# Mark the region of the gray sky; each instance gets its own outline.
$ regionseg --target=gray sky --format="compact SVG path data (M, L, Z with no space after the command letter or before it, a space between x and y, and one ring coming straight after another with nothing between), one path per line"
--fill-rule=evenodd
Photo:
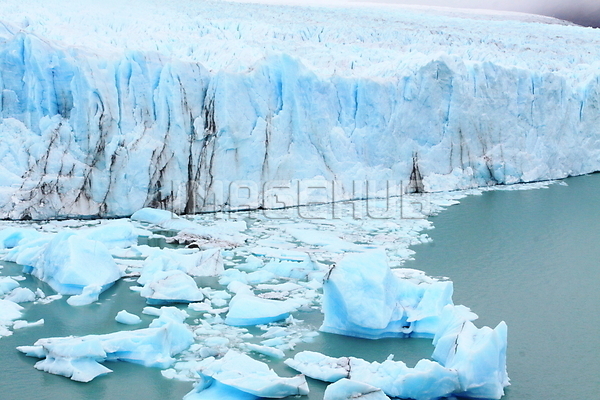
M532 13L546 15L569 20L583 25L600 27L600 0L366 0L368 1L403 4L430 5L452 7L491 9Z

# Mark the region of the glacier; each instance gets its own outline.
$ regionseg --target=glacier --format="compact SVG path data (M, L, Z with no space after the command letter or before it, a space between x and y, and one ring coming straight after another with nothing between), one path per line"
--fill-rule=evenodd
M600 170L600 142L596 128L600 119L598 67L600 34L595 30L570 25L550 18L510 13L490 13L381 5L344 4L318 7L183 1L176 7L157 0L104 1L101 6L90 0L68 7L59 1L31 0L26 6L17 0L5 0L0 29L0 218L18 219L127 216L145 206L169 208L178 213L253 208L274 208L312 202L309 187L328 184L326 199L365 198L370 190L354 181L394 181L395 194L407 189L415 165L423 176L418 188L429 192L561 178Z

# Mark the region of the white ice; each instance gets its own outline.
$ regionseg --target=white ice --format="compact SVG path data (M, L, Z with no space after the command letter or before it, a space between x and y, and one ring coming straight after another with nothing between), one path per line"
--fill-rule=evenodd
M141 322L141 318L138 316L134 314L130 313L125 310L120 310L117 314L115 318L116 321L120 323L129 325L133 325L137 324Z
M389 400L389 399L382 390L362 382L354 381L344 378L332 384L327 386L322 400Z
M102 335L92 335L80 337L72 337L39 339L33 346L20 346L16 349L30 356L43 359L35 364L35 368L49 373L66 376L76 381L88 382L99 376L113 371L99 363L106 361L126 361L152 367L167 368L175 361L173 356L188 348L193 342L193 336L190 330L183 322L188 315L176 308L165 307L160 310L160 316L151 323L149 328L118 332Z
M140 295L146 298L147 304L189 303L201 301L205 298L202 290L200 290L192 277L179 270L169 270L167 271L160 271L153 274L146 282L140 291Z
M216 381L221 384L258 397L271 398L283 398L289 396L308 394L308 385L303 375L287 378L280 377L264 363L253 359L247 355L230 350L222 359L207 358L199 364L199 372L203 378L204 382L199 384L190 395L186 396L186 400L198 399L203 397L194 397L193 394L209 388L212 380Z
M286 319L292 311L295 311L300 305L292 299L283 301L260 298L250 291L243 290L237 293L231 300L229 304L229 310L226 316L225 322L230 325L237 326L246 326L262 324Z

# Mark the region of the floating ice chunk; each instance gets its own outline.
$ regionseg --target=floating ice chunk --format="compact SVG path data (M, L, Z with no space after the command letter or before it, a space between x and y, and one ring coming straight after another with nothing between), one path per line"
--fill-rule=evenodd
M148 223L165 227L171 224L175 224L180 223L185 227L189 221L181 218L176 214L166 210L155 209L151 208L142 208L131 215L131 219L134 220Z
M425 359L420 360L413 368L408 368L404 362L387 360L382 363L372 363L351 357L351 379L363 382L382 389L390 397L408 398L418 400L429 400L447 396L457 392L460 388L458 376L455 370L444 367L436 362Z
M148 304L161 304L198 302L204 300L204 295L197 285L193 278L179 270L172 270L168 271L162 271L156 272L140 291L140 295L146 298Z
M233 387L222 384L220 382L210 379L206 379L195 387L193 391L184 396L183 400L256 400L260 397L244 392Z
M250 343L246 344L246 348L251 351L265 355L272 358L281 359L285 357L285 353L282 350L275 348L267 346L263 346L254 344L248 344Z
M458 371L460 383L460 395L466 397L492 399L500 399L504 394L504 388L510 384L506 368L507 328L505 322L500 322L495 329L484 327L479 329L471 322L473 314L465 307L461 308L448 306L443 310L441 328L434 338L435 349L432 357L446 367Z
M98 285L104 290L110 286L117 280L121 278L122 273L103 243L87 239L70 231L63 231L53 236L51 240L44 238L25 243L15 248L7 255L7 259L25 265L25 271L30 273L51 285L53 289L62 294L80 294L85 286Z
M264 270L269 271L280 277L287 277L297 279L306 279L310 274L320 270L326 266L324 266L306 257L305 259L299 262L298 261L280 260L271 260L264 266Z
M282 260L294 261L301 262L306 260L308 256L306 252L294 250L289 250L277 248L265 247L255 247L250 250L254 255L277 259Z
M224 271L221 275L218 282L222 285L227 285L235 281L241 282L247 284L259 284L273 280L277 276L269 271L263 269L256 271L248 273L235 268L231 268Z
M45 321L44 319L40 319L40 320L33 322L28 322L23 320L19 320L15 321L13 325L13 329L19 329L44 325Z
M15 247L21 243L21 241L31 241L38 238L45 236L44 234L32 228L20 228L8 227L0 230L0 249L11 249Z
M19 287L19 283L15 280L13 278L7 277L0 277L0 296L4 295L10 292L16 288Z
M416 279L420 275L412 273L408 279L398 276L389 268L386 254L382 249L369 252L352 254L345 256L327 275L324 284L323 312L325 316L321 331L365 338L400 337L412 336L431 337L437 332L440 314L444 306L452 303L452 281L436 281L431 278Z
M105 361L126 361L153 367L168 368L174 361L172 356L188 348L193 342L193 333L182 323L187 315L179 310L168 307L161 310L161 316L152 322L149 328L130 331L117 332L104 335L92 335L81 337L49 338L39 340L32 346L19 346L18 350L31 357L45 358L35 364L35 368L47 372L68 377L75 381L87 382L101 375L112 371L99 363Z
M270 290L275 291L290 292L296 290L302 289L304 287L303 286L296 284L292 282L284 282L286 283L276 284L261 284L257 285L257 289L260 290Z
M252 272L257 270L263 266L264 264L261 259L255 256L251 255L249 255L246 259L244 263L236 265L236 268L242 271L248 272Z
M9 300L0 300L0 337L5 336L9 336L13 334L8 328L13 325L13 321L21 317L21 312L23 309L23 307L16 303Z
M229 325L238 326L246 326L264 324L285 319L290 315L290 312L295 311L298 307L298 303L291 300L284 301L264 299L256 296L251 291L239 291L231 300L229 304L229 310L226 316L225 323Z
M199 224L178 216L170 211L148 208L144 208L135 212L131 217L132 220L154 224L169 230L181 231L176 237L169 239L172 241L190 244L201 248L208 244L212 244L212 247L234 247L243 244L247 237L246 235L239 233L247 229L246 225L244 221L239 221L231 222L223 221L215 226L208 226Z
M32 302L36 300L36 294L28 288L24 288L18 287L13 290L5 299L17 303Z
M342 239L340 236L332 232L322 231L323 230L309 229L287 228L285 230L300 241L315 246L323 246L328 250L333 252L356 251L361 250L361 246L355 244Z
M181 254L180 252L168 249L153 250L144 262L142 273L137 282L144 284L150 280L153 274L159 271L179 270L191 276L217 276L224 271L223 260L219 249L214 249L198 252L197 251L191 254Z
M67 299L67 303L73 306L82 306L90 304L99 300L99 296L103 289L102 286L96 285L89 285L84 287L81 294L72 296Z
M324 394L323 400L389 400L389 397L380 389L364 383L343 378L332 384L327 387Z
M408 368L404 362L387 360L382 363L374 362L370 363L364 360L353 357L332 358L316 352L300 352L294 358L284 361L287 365L312 378L334 383L343 377L379 388L390 397L409 398L419 400L428 400L446 396L456 392L460 388L457 371L445 368L438 363L428 360L420 360L414 368Z
M287 378L280 377L264 363L257 361L246 355L230 350L219 361L211 357L201 362L199 372L204 379L210 378L224 385L255 396L267 398L283 398L288 396L305 395L309 392L307 383L303 375ZM207 388L209 385L198 385L191 393L198 393ZM196 397L186 397L186 399L196 399Z
M130 313L125 310L123 310L118 312L115 318L116 321L123 324L132 325L137 324L141 322L141 318L139 316Z
M93 240L101 242L109 249L118 248L125 248L137 245L138 236L148 232L137 228L130 221L116 221L112 222L108 222L92 228L79 229L78 234L90 240Z
M335 358L327 356L317 352L309 351L303 351L296 354L294 358L285 360L285 364L311 378L327 382L335 382L343 378L348 378L350 371L350 357L345 357Z

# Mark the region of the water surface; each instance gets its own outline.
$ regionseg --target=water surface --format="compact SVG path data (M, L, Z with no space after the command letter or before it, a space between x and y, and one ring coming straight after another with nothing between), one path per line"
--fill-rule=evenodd
M596 399L600 390L600 291L600 213L597 208L600 197L600 175L567 179L568 186L553 185L546 189L522 191L493 191L469 197L433 218L435 229L429 232L434 242L414 246L415 260L406 263L406 267L421 269L434 276L447 276L455 282L455 303L467 305L481 317L475 324L494 326L502 320L507 322L509 330L508 367L512 385L503 399L510 400ZM32 344L41 337L104 333L147 326L152 318L141 314L145 302L128 287L135 283L121 281L102 295L100 303L82 307L71 307L63 299L47 305L28 305L24 318L31 322L45 317L46 325L16 331L13 336L0 339L0 400L17 400L32 398L46 400L97 400L117 398L159 400L181 399L191 388L193 384L163 378L159 370L126 363L106 363L115 372L85 384L33 370L36 359L24 356L15 350L15 346ZM412 367L421 358L429 356L433 348L429 339L389 339L373 341L320 333L312 343L298 345L295 351L308 350L319 351L331 356L356 356L372 361L384 361L390 353ZM131 327L115 323L114 317L122 308L142 316L143 324ZM320 325L322 318L319 312L297 313L296 317L315 327ZM325 387L323 383L310 380L311 390L310 400L320 400ZM29 275L21 286L40 287L48 294L52 290ZM294 371L278 362L270 362L271 366L282 375L293 375ZM18 266L6 262L2 275L20 275Z

